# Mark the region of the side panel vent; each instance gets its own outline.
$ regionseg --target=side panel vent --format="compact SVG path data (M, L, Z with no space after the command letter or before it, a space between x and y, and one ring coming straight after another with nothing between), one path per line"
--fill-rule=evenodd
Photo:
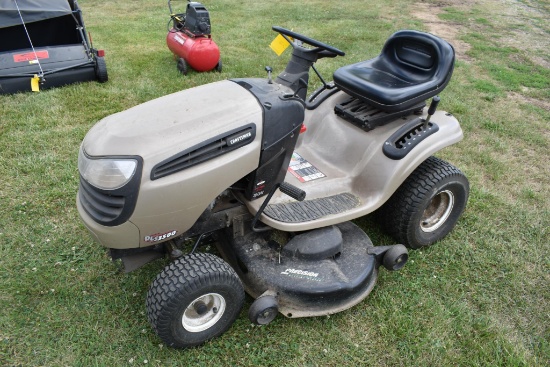
M383 153L389 158L395 160L399 160L403 158L415 147L425 139L439 130L439 126L434 122L429 122L427 127L425 124L425 120L421 118L415 118L400 128L389 137L385 142L383 146Z
M183 170L239 148L248 144L255 140L256 126L252 123L241 128L233 130L205 141L173 156L165 160L153 167L150 178L151 180L155 180Z

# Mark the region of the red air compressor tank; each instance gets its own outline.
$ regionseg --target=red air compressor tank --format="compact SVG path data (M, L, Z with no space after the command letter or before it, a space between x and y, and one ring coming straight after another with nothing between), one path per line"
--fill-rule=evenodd
M191 1L187 5L185 14L175 14L172 9L171 0L169 0L168 4L171 15L171 21L172 25L169 30L166 40L168 47L178 60L177 67L182 74L187 74L188 69L188 65L197 71L208 71L215 68L220 73L222 69L219 49L215 42L211 38L211 28L209 12L201 3Z
M194 37L176 29L172 28L168 33L166 40L168 48L178 57L183 58L195 71L208 71L216 68L221 69L220 56L220 52L217 45L210 36L196 36ZM187 72L180 69L185 75ZM177 68L181 68L179 64Z

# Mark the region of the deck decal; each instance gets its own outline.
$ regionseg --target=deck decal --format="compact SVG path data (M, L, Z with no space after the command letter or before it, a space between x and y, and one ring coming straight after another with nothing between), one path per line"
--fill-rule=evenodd
M23 62L36 63L37 58L38 59L47 59L49 58L49 54L47 50L41 50L43 51L30 52L19 54L14 54L13 57L14 62L18 63L19 62Z
M293 175L301 182L306 182L311 181L325 177L327 176L319 170L305 159L298 154L299 153L294 152L291 159L288 169L289 172Z

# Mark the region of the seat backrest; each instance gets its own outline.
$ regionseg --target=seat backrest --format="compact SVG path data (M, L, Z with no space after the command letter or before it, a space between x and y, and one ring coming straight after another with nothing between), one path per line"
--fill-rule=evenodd
M386 42L380 55L373 65L377 69L390 73L406 81L413 83L421 83L439 77L448 78L447 74L452 73L454 62L454 51L451 45L445 41L437 37L430 34L411 30L405 30L394 33Z

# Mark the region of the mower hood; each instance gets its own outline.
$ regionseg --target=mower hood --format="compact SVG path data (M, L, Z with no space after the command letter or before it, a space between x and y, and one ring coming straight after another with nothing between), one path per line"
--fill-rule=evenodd
M139 105L119 113L104 118L89 131L83 142L83 149L89 156L141 156L146 163L155 164L180 152L217 136L251 123L261 124L261 108L256 99L245 89L232 81L220 81L171 94Z
M110 248L134 248L152 245L163 238L159 233L179 235L190 229L208 205L223 191L258 167L260 156L263 127L263 111L256 98L243 87L233 81L221 81L182 91L150 101L105 118L92 127L84 139L79 158L86 162L119 160L134 160L139 163L135 171L137 175L121 187L106 190L92 185L99 180L86 181L82 174L78 202L79 212L86 225L103 246ZM109 217L105 217L102 209L114 200L120 202L118 210Z

